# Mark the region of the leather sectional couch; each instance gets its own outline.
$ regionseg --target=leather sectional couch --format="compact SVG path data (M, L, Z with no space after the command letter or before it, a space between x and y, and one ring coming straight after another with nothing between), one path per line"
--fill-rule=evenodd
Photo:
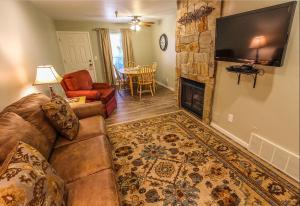
M0 150L3 155L10 148L6 145L11 145L20 140L30 144L38 149L47 158L50 163L56 170L59 176L64 179L67 186L68 194L67 206L115 206L119 205L119 197L112 165L110 144L106 135L105 123L104 118L105 109L101 102L94 102L76 106L72 108L78 117L80 122L79 133L75 140L70 141L62 137L60 137L45 117L40 105L51 100L43 94L32 94L21 99L5 108L0 114ZM0 165L3 163L0 157Z

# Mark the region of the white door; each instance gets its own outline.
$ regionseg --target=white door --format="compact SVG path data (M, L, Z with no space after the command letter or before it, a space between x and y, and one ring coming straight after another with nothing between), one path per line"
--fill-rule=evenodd
M66 73L73 72L78 70L87 69L89 72L94 82L96 81L96 76L94 63L92 50L91 48L90 37L88 32L82 32L62 31L58 31L57 36L60 48L61 54L63 58L64 65Z

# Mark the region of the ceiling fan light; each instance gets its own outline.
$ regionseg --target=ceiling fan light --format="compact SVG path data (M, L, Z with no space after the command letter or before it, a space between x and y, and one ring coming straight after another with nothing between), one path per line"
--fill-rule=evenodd
M131 30L135 30L135 25L131 25L130 28Z
M140 31L141 30L141 26L136 24L132 24L134 25L130 26L130 29L134 31Z
M139 25L134 26L137 27L135 29L136 31L140 31L141 30L141 26Z

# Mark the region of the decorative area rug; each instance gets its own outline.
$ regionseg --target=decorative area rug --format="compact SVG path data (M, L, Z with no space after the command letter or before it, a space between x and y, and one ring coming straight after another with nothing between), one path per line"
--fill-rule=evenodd
M299 205L299 189L276 171L272 171L269 166L263 164L246 151L234 145L183 111L176 112L141 120L115 125L108 127L108 135L112 144L114 165L121 197L122 204L135 206L150 205L192 206L197 205L217 205L224 206L247 205L283 205L288 206Z

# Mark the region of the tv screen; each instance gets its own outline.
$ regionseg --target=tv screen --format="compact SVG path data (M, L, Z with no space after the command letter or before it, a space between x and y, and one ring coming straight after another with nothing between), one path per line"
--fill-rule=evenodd
M274 6L256 10L234 15L218 18L216 24L216 44L215 59L224 61L241 62L273 66L282 66L291 26L296 4L297 2L294 1Z

